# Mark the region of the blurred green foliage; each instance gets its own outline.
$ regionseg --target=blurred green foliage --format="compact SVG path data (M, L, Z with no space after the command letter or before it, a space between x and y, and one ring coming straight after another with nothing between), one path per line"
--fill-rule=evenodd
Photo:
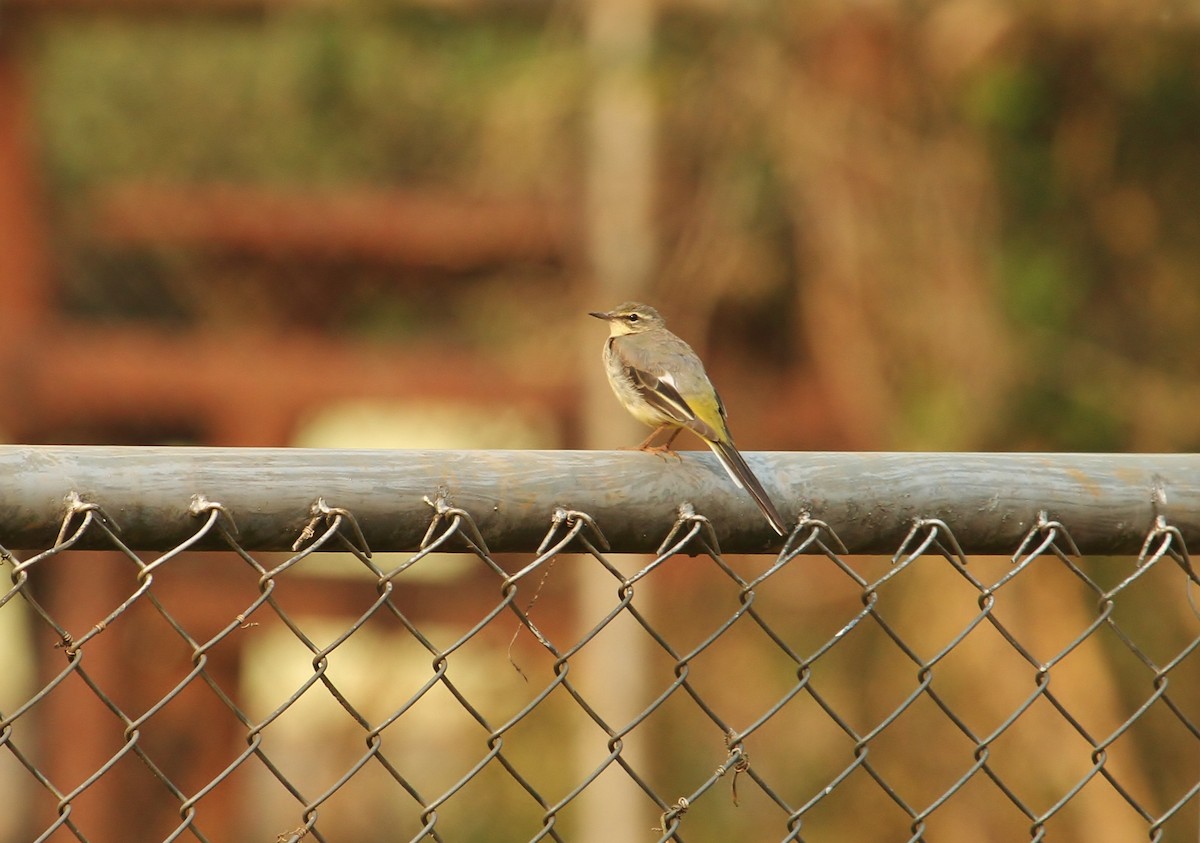
M516 86L535 61L541 70L563 73L563 62L544 52L537 28L495 21L483 28L440 15L321 14L301 12L272 16L256 26L237 21L190 18L183 21L68 19L44 27L37 75L50 174L65 191L118 179L209 179L333 186L354 182L398 184L420 181L465 182L476 171L492 102ZM543 89L547 96L563 89L561 75Z
M665 310L728 326L710 334L721 357L767 360L782 380L801 369L823 383L838 411L867 421L840 439L810 438L777 446L1112 449L1196 449L1200 352L1189 337L1200 322L1200 214L1200 28L1186 16L1146 18L1120 5L1075 19L1018 3L961 3L930 9L884 4L873 10L820 4L804 16L784 2L722 13L675 9L660 16L649 73L656 99L662 268L652 296ZM364 2L333 10L273 11L255 19L63 17L39 24L35 62L46 167L59 214L65 285L81 310L197 320L179 278L202 278L204 262L189 254L113 255L88 239L88 201L95 190L121 181L236 182L322 189L434 187L476 195L543 196L580 208L586 179L589 64L582 20L558 5L451 13ZM511 343L552 317L550 297L525 298L528 322L504 292L564 283L539 272L510 268L473 280L472 293L493 318L459 320L482 330L467 342ZM396 291L379 269L365 268L361 293L337 314L354 330L405 333L432 299ZM329 284L350 278L341 265L329 267ZM835 308L848 316L823 334ZM855 349L851 362L829 348Z

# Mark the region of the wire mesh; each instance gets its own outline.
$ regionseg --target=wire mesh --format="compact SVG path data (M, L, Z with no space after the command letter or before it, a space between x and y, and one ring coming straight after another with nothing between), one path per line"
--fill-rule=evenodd
M803 516L778 554L725 555L709 519L684 504L652 557L614 554L590 514L559 508L547 514L543 541L527 553L492 553L471 512L431 496L422 548L409 554L372 554L353 512L318 501L290 553L249 552L240 541L236 518L217 500L191 501L192 537L163 553L127 546L115 513L73 496L52 547L19 555L1 549L12 583L0 599L0 629L10 644L0 656L0 787L11 796L0 836L12 840L598 840L586 802L602 791L601 816L631 815L644 840L1194 839L1200 819L1200 622L1194 600L1197 577L1180 531L1160 515L1135 557L1083 557L1065 525L1043 515L1007 557L967 555L945 521L919 517L891 556L849 555L830 524Z

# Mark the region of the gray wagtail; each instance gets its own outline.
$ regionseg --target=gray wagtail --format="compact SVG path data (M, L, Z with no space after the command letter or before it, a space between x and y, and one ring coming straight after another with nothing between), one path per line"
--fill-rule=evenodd
M608 321L611 333L604 346L603 361L612 389L624 407L637 419L655 429L640 447L644 450L668 450L681 429L686 428L702 439L715 454L737 487L749 493L775 531L784 536L789 532L780 514L734 444L728 428L725 407L707 375L700 359L687 343L668 330L663 319L655 309L644 304L628 302L608 312L589 312L591 316ZM650 442L666 428L675 428L663 445L651 449Z

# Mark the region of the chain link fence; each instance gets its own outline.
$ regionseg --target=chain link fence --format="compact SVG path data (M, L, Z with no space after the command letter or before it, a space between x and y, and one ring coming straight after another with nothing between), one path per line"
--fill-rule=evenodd
M936 457L963 470L936 476L929 456L889 456L929 491L922 499L825 455L755 455L781 502L805 504L783 546L746 553L771 536L752 508L705 483L721 469L690 453L683 469L642 454L511 456L501 471L495 454L431 456L433 473L421 461L319 452L183 452L170 449L1 449L9 480L0 496L0 545L11 584L0 592L0 792L0 838L8 840L492 840L1196 840L1200 826L1200 622L1187 543L1195 540L1200 477L1191 458L1133 466L1114 455L1060 460L1053 469L1088 491L1085 507L1014 457L990 456L1008 480L989 479L990 510L976 506L971 454ZM594 482L580 466L595 465L614 485L568 497L562 490ZM627 523L659 523L653 533L614 527L623 483ZM889 554L862 554L874 536L895 537ZM898 495L889 514L855 503ZM663 488L675 494L667 509L655 502ZM545 506L509 506L531 494ZM818 500L813 488L848 489ZM995 543L1016 534L1006 554Z

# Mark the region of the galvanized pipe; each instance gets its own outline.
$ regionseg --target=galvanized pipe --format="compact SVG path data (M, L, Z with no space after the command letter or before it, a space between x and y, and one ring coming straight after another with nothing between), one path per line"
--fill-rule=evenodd
M588 513L599 526L614 552L649 552L659 545L685 502L712 522L723 552L774 552L782 545L747 496L735 489L710 453L682 452L679 459L631 451L377 451L160 447L0 446L0 544L10 549L45 549L54 543L72 496L98 505L119 527L122 540L135 549L164 550L194 535L200 520L188 508L197 495L221 504L236 524L240 544L250 551L288 550L302 531L317 499L352 512L373 551L410 551L417 548L434 512L425 499L439 496L470 513L492 551L530 551L540 542L559 508ZM1193 547L1200 547L1200 454L747 453L746 458L787 518L805 514L828 523L852 553L892 553L918 517L945 520L968 554L1011 554L1041 513L1064 524L1082 552L1089 554L1135 554L1160 515Z

